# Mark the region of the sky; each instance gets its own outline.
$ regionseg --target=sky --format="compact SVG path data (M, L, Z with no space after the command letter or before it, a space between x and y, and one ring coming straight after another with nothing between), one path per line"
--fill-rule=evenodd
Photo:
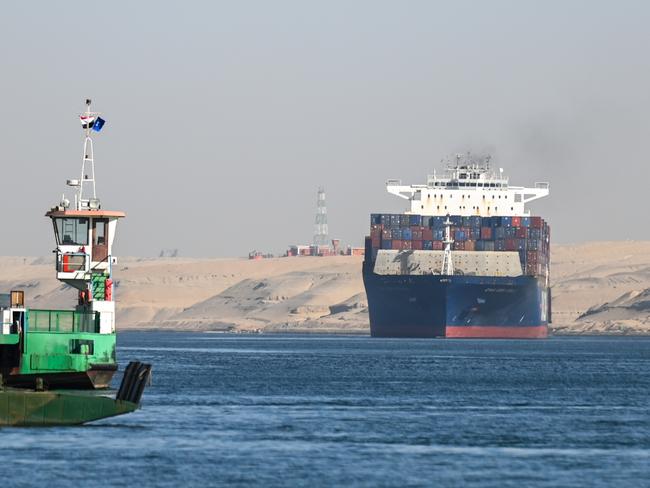
M54 246L52 231L44 213L65 194L73 199L64 181L80 174L83 136L78 117L88 97L108 123L95 139L97 190L104 209L124 210L128 217L118 227L115 255L156 256L163 249L178 249L182 256L203 257L245 256L252 249L278 253L292 244L312 241L318 186L325 187L330 235L352 245L362 245L371 212L402 212L408 203L385 192L385 180L395 177L408 184L423 183L443 157L462 151L489 152L514 185L527 186L541 180L550 182L551 196L530 204L530 210L550 221L554 243L570 243L594 240L650 240L648 205L650 113L650 2L637 1L337 1L243 1L5 2L0 17L0 133L1 203L6 212L0 255L47 255Z

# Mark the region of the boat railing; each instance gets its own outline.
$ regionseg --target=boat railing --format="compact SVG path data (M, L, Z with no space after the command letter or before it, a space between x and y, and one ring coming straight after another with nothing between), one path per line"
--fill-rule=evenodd
M71 310L30 309L28 313L28 332L37 332L72 333L76 332L99 333L99 314L95 312L82 312Z
M89 264L88 255L85 253L78 252L72 253L67 253L57 252L57 271L60 273L71 273L81 271L87 273Z

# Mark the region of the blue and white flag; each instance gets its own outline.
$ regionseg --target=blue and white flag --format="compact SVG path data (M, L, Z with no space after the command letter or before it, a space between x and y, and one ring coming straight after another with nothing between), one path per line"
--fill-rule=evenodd
M99 132L100 132L103 127L105 123L105 120L98 116L91 127L94 131Z

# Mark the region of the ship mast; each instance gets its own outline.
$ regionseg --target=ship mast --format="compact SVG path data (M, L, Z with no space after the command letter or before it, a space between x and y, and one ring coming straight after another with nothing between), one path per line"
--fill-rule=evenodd
M80 180L68 180L68 185L78 187L77 194L75 197L75 210L99 209L100 203L96 196L95 174L93 141L90 135L93 124L99 116L100 112L90 112L91 99L86 99L86 112L80 116L82 121L85 134L84 141L81 175ZM87 192L83 191L86 186Z
M445 239L443 242L445 246L443 258L443 263L442 267L441 274L446 276L450 276L454 274L453 260L452 255L452 250L453 240L451 234L451 229L452 223L450 219L448 214L444 223L445 227Z

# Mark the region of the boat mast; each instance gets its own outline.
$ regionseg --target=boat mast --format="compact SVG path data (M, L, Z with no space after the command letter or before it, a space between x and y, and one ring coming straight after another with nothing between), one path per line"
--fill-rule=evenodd
M451 234L451 229L452 223L450 219L448 214L444 223L445 227L445 239L443 242L445 246L443 258L443 263L441 273L443 275L450 276L454 274L454 271L452 255L452 250L453 240Z
M81 177L79 181L79 186L77 195L75 199L75 204L76 210L88 209L91 208L95 209L99 207L99 203L96 196L95 173L93 146L93 141L90 136L93 123L100 114L99 113L90 111L91 99L86 99L86 111L84 115L86 123L84 128L85 132ZM84 198L84 186L91 186L92 197L88 197Z

